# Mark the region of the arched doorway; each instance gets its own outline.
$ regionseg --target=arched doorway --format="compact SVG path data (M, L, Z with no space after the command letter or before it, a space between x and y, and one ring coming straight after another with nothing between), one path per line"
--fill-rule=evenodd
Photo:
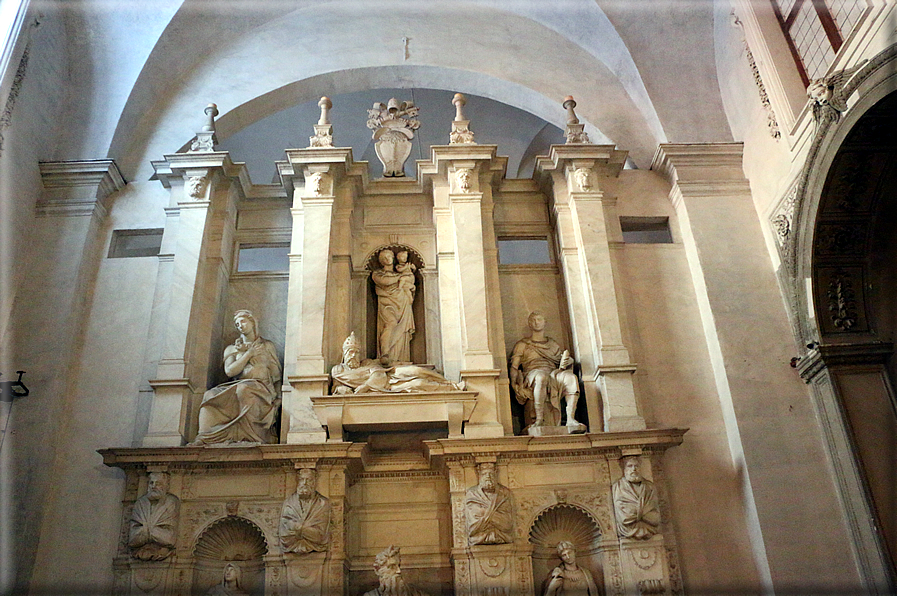
M859 475L871 509L882 546L890 560L892 575L897 567L897 423L897 404L893 389L897 374L897 359L892 358L897 331L897 156L897 91L882 98L853 124L834 156L824 182L812 231L810 276L812 281L813 306L818 343L817 352L820 369L825 368L834 398L833 405L840 410L847 436L847 447L859 463ZM803 375L817 385L821 378Z

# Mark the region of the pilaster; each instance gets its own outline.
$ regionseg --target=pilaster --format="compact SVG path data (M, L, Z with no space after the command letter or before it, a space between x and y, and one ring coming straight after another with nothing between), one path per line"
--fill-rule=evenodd
M590 422L593 430L600 419L599 394L603 402L604 431L624 431L645 429L645 423L638 406L632 379L635 369L624 341L616 288L619 275L615 270L610 250L615 214L615 198L605 194L603 180L618 176L627 154L608 145L575 144L551 147L549 155L538 159L536 168L547 175L551 182L553 212L569 306L576 359L580 362Z
M466 425L465 436L502 436L511 423L500 419L499 399L509 400L507 386L498 382L502 372L504 342L501 333L500 300L497 284L493 283L497 276L494 232L492 226L492 184L502 176L507 161L496 157L496 145L457 145L433 146L430 162L419 162L419 177L432 182L437 246L437 266L439 271L440 333L443 342L442 357L446 375L451 379L456 373L466 383L468 389L479 393L478 403L470 422Z
M852 538L853 553L870 593L888 593L897 590L887 553L887 541L883 532L886 520L876 521L875 499L888 502L889 487L880 480L889 476L893 463L885 452L888 439L880 440L881 433L887 434L888 421L893 419L894 396L885 367L894 350L894 344L887 342L820 345L815 347L797 365L799 373L810 387L815 406L819 413L841 503ZM879 432L868 432L870 426ZM879 516L890 512L878 511ZM879 482L871 482L870 475Z
M349 296L353 286L348 241L349 218L366 170L353 162L350 148L319 147L287 150L287 161L277 163L281 179L288 192L292 194L293 234L291 242L285 354L285 377L290 385L283 388L282 441L289 443L313 443L326 441L326 434L312 408L311 397L327 395L329 386L328 349L334 341L331 337L346 337L345 325L350 321Z
M852 549L844 517L831 515L839 506L818 417L798 376L787 364L793 354L792 334L749 186L742 169L742 145L738 143L713 144L660 145L651 168L666 175L672 186L670 198L675 209L690 270L733 463L741 477L754 561L766 590L789 589L814 577L816 585L847 585L861 580L862 570L852 577L830 564L820 565L820 552L828 552L827 559L839 558ZM806 547L798 552L785 546L798 534ZM798 494L782 492L782 477L801 489ZM824 516L832 521L823 525L813 522Z
M171 269L159 280L168 280L167 287L159 287L156 291L167 297L168 304L161 321L163 342L155 374L150 383L154 392L149 428L143 446L177 446L192 439L195 430L199 399L206 388L213 328L221 307L221 298L229 270L230 254L223 241L226 231L234 228L237 198L242 191L239 179L245 172L243 165L233 163L228 152L206 151L165 155L164 160L152 162L156 178L171 192L160 256L160 265Z

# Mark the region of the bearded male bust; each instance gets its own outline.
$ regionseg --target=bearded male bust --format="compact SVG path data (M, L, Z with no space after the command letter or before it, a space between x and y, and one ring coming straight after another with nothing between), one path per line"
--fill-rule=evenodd
M623 470L623 476L613 484L612 491L618 535L624 538L647 539L657 533L661 521L656 491L652 482L643 478L640 473L640 465L638 457L630 456L622 459L621 463Z
M400 549L394 546L390 546L376 555L373 565L374 570L379 580L379 587L364 593L364 596L428 596L426 593L405 582L401 572Z
M470 546L492 544L507 544L513 541L514 503L511 491L496 481L494 464L482 463L478 465L478 484L466 490L465 507L467 519L469 542Z
M174 550L177 535L180 501L176 496L168 493L168 474L160 472L151 472L149 476L147 493L136 500L131 515L128 545L134 558L146 561L160 561L169 557Z
M296 492L288 497L283 504L279 532L282 552L288 553L304 554L312 552L322 552L327 550L330 542L330 526L331 508L329 500L316 491L316 471L309 468L304 468L299 471L299 477Z

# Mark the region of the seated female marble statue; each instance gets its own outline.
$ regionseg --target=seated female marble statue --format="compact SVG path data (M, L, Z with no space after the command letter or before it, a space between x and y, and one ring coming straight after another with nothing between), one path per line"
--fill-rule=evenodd
M272 430L280 403L281 367L274 344L258 335L257 321L249 310L239 310L234 315L234 325L241 334L233 344L224 350L224 369L228 376L237 380L225 383L206 391L199 411L199 432L192 445L217 444L243 442L274 443L277 439Z
M206 592L206 596L249 596L248 592L244 591L241 584L242 576L241 570L239 566L233 563L228 563L224 569L222 582L212 587Z

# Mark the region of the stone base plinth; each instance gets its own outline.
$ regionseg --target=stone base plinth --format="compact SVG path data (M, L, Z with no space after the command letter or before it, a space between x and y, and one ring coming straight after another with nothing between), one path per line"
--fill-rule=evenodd
M531 560L532 545L503 544L501 545L481 545L453 550L452 557L455 568L455 594L467 596L486 594L493 596L509 596L532 593L533 584Z
M573 434L582 434L587 431L587 427L582 424L575 426L532 426L528 427L527 432L529 436L555 436Z
M670 593L667 557L662 536L656 535L647 540L621 539L620 544L620 556L624 582L628 594L661 594L665 595Z

